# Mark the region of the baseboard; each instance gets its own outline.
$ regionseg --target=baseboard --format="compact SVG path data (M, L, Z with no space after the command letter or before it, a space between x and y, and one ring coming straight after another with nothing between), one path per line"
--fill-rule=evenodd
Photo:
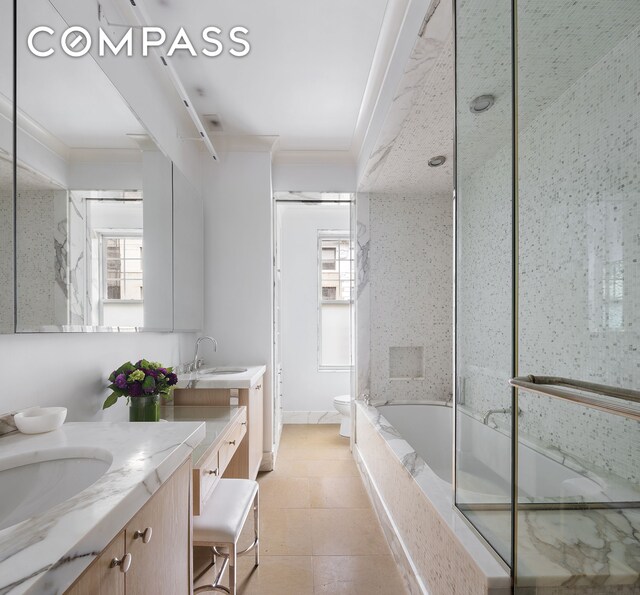
M260 472L264 472L273 471L275 467L276 454L273 450L269 452L263 452L263 457L259 469Z
M282 416L283 424L339 424L341 421L341 415L336 411L283 411Z

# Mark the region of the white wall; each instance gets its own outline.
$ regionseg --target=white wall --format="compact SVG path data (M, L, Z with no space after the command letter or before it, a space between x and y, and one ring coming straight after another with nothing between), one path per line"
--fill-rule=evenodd
M218 364L240 365L267 364L267 372L264 382L265 439L264 448L267 453L272 451L272 311L272 223L271 158L269 152L246 152L242 153L229 153L217 164L209 164L204 173L205 260L205 317L204 334L213 336L218 340L219 348L214 358L206 349L203 357Z
M102 404L107 395L107 378L111 371L127 360L136 361L143 357L170 365L186 360L191 357L195 338L191 335L143 333L137 334L98 333L92 334L47 334L0 335L0 360L7 371L0 394L0 413L9 412L37 405L67 406L69 421L107 421L126 420L128 415L124 400L106 412L101 411Z
M317 192L355 192L356 186L356 172L355 163L340 161L336 162L300 163L285 161L273 162L273 188L274 192L312 191Z
M350 393L350 371L318 371L318 230L335 230L349 232L350 205L306 205L298 203L280 204L278 205L281 282L281 325L282 401L285 423L287 419L287 412L334 412L333 397Z

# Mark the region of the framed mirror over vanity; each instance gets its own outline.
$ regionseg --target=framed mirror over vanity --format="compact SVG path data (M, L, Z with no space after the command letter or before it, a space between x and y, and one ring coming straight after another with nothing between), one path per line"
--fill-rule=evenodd
M66 0L17 2L16 84L14 89L11 62L4 60L0 77L0 333L199 331L203 325L203 200L192 183L150 133L127 99L130 89L107 75L117 71L125 55L114 57L109 71L103 60L94 58L93 50L80 57L72 57L60 50L59 39L78 9ZM46 57L33 55L26 42L30 32L44 23L56 32L36 39L34 45L58 49ZM2 0L3 22L10 28L11 1ZM1 36L5 55L12 55L12 34Z

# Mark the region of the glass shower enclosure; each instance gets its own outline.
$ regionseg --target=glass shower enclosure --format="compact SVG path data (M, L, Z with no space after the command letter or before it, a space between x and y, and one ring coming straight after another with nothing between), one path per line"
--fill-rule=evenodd
M640 592L640 278L640 3L635 0L456 0L456 391L455 498L457 508L511 570L516 589L555 589L553 593L577 593L586 588L596 593Z

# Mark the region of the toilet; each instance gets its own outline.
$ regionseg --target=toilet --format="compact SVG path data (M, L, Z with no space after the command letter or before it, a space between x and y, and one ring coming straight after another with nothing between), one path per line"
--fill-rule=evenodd
M351 395L342 395L340 396L336 396L333 400L334 407L341 415L340 435L344 437L351 437L351 424L350 420L351 414Z

